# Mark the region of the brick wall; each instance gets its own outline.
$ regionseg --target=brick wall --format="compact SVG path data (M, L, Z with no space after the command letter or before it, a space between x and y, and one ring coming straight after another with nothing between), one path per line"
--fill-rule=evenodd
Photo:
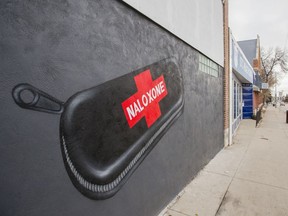
M263 71L261 56L261 49L260 42L260 38L257 34L257 52L256 57L253 61L253 69L259 73L260 77L263 77L264 69ZM254 98L253 103L253 108L254 112L262 105L264 96L262 92L254 92L253 95Z
M223 78L224 78L223 83L223 87L224 95L223 93L224 105L224 144L225 146L229 145L229 96L229 67L230 63L229 46L229 35L228 16L228 0L224 1L223 9L223 13L224 25L223 29L224 33L224 74Z

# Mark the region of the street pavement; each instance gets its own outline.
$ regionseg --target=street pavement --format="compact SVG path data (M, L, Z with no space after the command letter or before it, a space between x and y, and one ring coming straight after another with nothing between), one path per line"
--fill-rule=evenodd
M284 106L276 107L268 106L263 116L263 119L256 129L254 120L242 120L236 134L233 138L233 144L219 152L210 162L179 194L158 216L235 216L265 216L288 216L288 125L286 122L286 110L288 110L288 105Z

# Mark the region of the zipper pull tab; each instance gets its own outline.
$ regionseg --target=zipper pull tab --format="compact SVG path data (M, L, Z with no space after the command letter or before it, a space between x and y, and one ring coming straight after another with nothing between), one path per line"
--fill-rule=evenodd
M15 86L12 91L12 96L16 104L18 104L21 108L33 110L38 111L55 114L60 114L63 112L64 108L64 103L44 92L40 90L29 84L23 83L22 83Z

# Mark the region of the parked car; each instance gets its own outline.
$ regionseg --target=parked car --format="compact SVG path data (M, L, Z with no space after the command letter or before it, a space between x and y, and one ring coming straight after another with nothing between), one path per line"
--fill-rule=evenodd
M285 104L282 100L280 103L280 106L285 106Z

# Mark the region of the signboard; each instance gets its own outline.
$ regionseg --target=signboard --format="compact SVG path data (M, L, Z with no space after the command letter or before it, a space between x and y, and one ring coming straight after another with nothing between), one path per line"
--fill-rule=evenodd
M237 42L233 37L231 33L231 55L232 67L234 70L238 75L237 77L240 79L242 79L241 81L245 83L253 83L254 70L246 58L240 47Z
M269 89L269 87L268 83L262 83L262 85L261 89Z
M243 119L251 119L253 114L253 85L251 84L243 83L242 86L243 104Z

